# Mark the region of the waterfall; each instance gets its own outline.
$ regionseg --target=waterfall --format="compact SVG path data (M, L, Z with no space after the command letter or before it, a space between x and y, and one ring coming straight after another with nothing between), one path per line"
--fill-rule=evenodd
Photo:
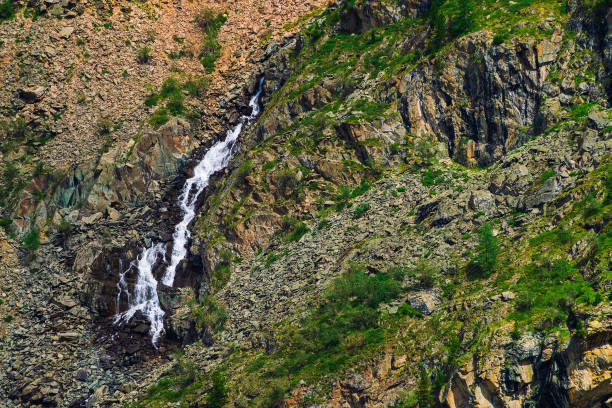
M225 168L235 153L233 148L244 126L250 124L260 112L259 98L261 94L264 78L259 81L258 89L249 102L251 114L241 116L238 124L227 132L226 138L213 145L194 169L194 175L186 181L177 202L183 215L181 220L175 227L173 235L173 244L170 262L166 268L161 281L166 286L173 286L177 266L185 257L187 253L187 245L191 235L188 227L195 217L197 200L209 183L210 177L215 173ZM141 312L150 323L150 333L154 347L164 331L163 318L164 312L161 306L157 292L157 282L152 272L159 258L166 264L166 247L160 243L143 250L140 256L132 263L128 269L120 274L120 279L117 285L118 290L117 301L118 306L121 294L125 292L127 296L129 307L127 311L115 315L114 324L126 323L131 320L137 311ZM124 277L133 267L137 267L137 280L132 295L129 291Z
M182 220L176 225L173 235L173 246L170 265L168 266L162 279L162 283L168 286L173 286L177 265L185 258L187 251L186 247L190 236L189 225L196 215L195 208L198 198L204 189L208 186L210 177L216 172L225 168L232 157L232 147L240 134L244 125L253 120L260 112L258 100L261 93L263 82L262 77L257 93L250 99L251 115L242 117L234 129L229 130L225 140L216 144L209 149L202 160L194 169L194 175L186 181L178 200L183 216Z

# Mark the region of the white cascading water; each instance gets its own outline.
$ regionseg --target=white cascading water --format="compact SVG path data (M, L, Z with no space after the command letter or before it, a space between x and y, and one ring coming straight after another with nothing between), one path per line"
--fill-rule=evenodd
M187 256L187 244L190 237L189 225L196 215L196 205L199 196L208 185L211 176L226 167L233 156L233 148L245 124L249 124L260 113L259 98L261 94L264 78L259 81L258 90L249 103L251 110L250 115L243 115L236 126L227 132L225 140L217 142L207 152L204 157L194 169L194 175L186 181L178 200L183 216L181 222L176 225L173 235L173 245L170 262L165 271L161 281L166 286L173 286L177 265ZM164 331L163 318L164 312L161 306L157 292L157 283L152 271L159 258L165 263L165 246L160 243L143 250L136 263L132 265L120 275L120 279L117 285L118 290L117 305L119 304L121 294L125 292L127 296L129 307L125 312L117 313L114 320L115 324L126 323L139 311L145 316L150 323L150 333L154 347ZM130 295L125 276L135 265L138 271L136 283Z

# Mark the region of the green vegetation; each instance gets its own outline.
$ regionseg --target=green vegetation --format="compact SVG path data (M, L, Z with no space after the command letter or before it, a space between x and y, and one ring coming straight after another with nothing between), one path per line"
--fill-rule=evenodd
M540 330L550 329L565 323L570 309L574 302L595 305L602 301L602 295L592 289L591 284L585 281L582 276L574 266L562 259L552 260L545 259L528 265L523 270L517 285L519 295L516 302L516 312L510 317L517 321L537 323Z
M570 109L570 116L573 120L578 122L582 122L586 121L587 116L590 111L595 105L594 103L586 103L584 104L572 105Z
M360 185L352 189L347 186L342 185L338 189L336 194L333 198L335 205L336 211L340 212L349 204L351 200L363 194L370 189L371 185L367 182L363 181Z
M175 362L172 368L159 380L157 384L149 388L146 394L137 402L128 405L129 408L135 408L150 407L160 408L167 407L169 403L173 403L183 401L193 392L202 388L203 384L202 380L196 380L197 376L197 372L193 363L183 357L179 352L174 352L174 358Z
M284 233L284 240L290 242L299 241L309 230L306 224L300 221L295 220L289 217L284 217L283 222L282 230Z
M14 236L13 225L13 220L7 217L0 217L0 227L2 227L7 235L12 236Z
M140 48L137 54L137 61L142 64L146 64L152 60L152 51L150 47L146 46L141 48Z
M165 107L157 109L152 116L149 121L153 126L158 127L166 123L169 119L170 115L176 116L181 115L192 116L193 112L188 112L184 105L185 94L196 97L202 95L211 82L208 78L202 77L191 78L182 84L177 78L171 77L164 80L160 91L149 95L143 103L147 106L156 106L165 100Z
M401 284L403 277L402 273L381 273L369 276L362 267L353 265L346 274L333 282L320 304L301 320L299 327L295 328L288 327L282 336L279 349L271 355L260 355L246 370L254 376L261 373L266 380L263 385L268 391L268 395L262 395L260 403L266 406L273 399L282 398L285 392L297 384L300 379L311 380L320 378L339 371L358 360L361 353L370 348L374 347L383 340L386 329L379 324L381 315L378 306L397 298L403 291Z
M14 17L15 13L15 5L14 5L12 0L7 0L5 1L0 3L0 22L11 19Z
M360 218L369 210L370 206L370 204L368 203L361 203L354 209L353 214L354 218Z
M497 265L497 259L500 249L496 239L493 235L491 226L488 224L484 224L478 231L478 239L477 254L467 266L466 270L469 277L476 278L488 277L494 272Z
M228 398L227 393L225 376L218 370L216 370L211 373L211 377L212 387L207 396L207 408L220 408L226 403Z
M214 333L223 330L224 325L227 320L228 316L227 310L221 305L219 305L213 295L207 295L200 298L199 302L193 301L190 305L192 308L191 312L195 319L197 327L200 329L206 328L210 332Z
M218 13L214 10L209 8L204 8L195 16L195 23L202 29L204 36L200 53L199 58L206 72L210 73L214 71L216 60L221 56L221 46L218 41L218 31L225 22L227 18L224 13Z
M40 243L40 231L34 228L23 237L22 242L22 247L27 250L33 252L39 249Z
M169 121L169 117L167 109L163 108L160 108L155 111L149 120L149 123L153 125L153 126L157 128L162 125L168 122Z
M421 181L424 186L434 186L442 184L448 181L446 179L444 176L444 172L441 169L427 168L422 173Z

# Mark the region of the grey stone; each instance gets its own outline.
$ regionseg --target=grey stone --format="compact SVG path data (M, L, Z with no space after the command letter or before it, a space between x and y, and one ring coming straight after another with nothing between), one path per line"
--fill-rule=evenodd
M612 122L608 114L608 112L602 111L595 109L591 109L588 115L589 124L595 127L600 130L604 129L607 127L611 126Z
M509 301L515 299L516 297L515 293L514 293L510 291L503 291L501 295L502 300L507 301Z
M69 38L74 31L74 28L70 26L66 26L62 28L59 33L60 38L67 39Z
M75 374L75 379L79 381L87 381L87 380L89 373L84 369L79 369Z
M27 103L34 103L40 101L44 96L47 91L47 88L40 86L37 87L22 88L18 90L18 95L20 99Z
M474 211L490 213L495 209L495 200L493 195L490 191L483 190L472 191L469 202L469 207Z

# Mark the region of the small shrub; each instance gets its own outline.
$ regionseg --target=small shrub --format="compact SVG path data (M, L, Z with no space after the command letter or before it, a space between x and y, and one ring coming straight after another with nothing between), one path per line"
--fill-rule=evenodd
M250 160L244 160L240 165L237 170L236 173L236 180L240 183L244 183L246 179L247 176L251 173L252 169L252 161Z
M146 46L141 48L140 49L137 54L137 61L142 64L145 64L151 61L152 57L152 51L150 47Z
M433 408L435 405L433 393L431 380L427 371L423 368L420 373L419 380L417 388L417 399L419 408Z
M228 317L227 310L222 306L218 304L213 295L206 295L200 299L199 306L192 310L192 313L199 329L205 328L211 332L221 331Z
M188 94L195 97L200 96L207 90L210 85L210 79L206 77L198 77L200 78L191 79L184 84L184 88Z
M363 216L369 209L370 208L370 204L368 203L361 203L354 209L353 214L354 218L359 218Z
M423 313L419 311L409 304L407 303L403 303L398 309L398 314L401 316L413 317L422 318L424 317Z
M205 7L200 10L196 15L193 21L206 33L213 31L218 31L222 24L226 21L226 17L222 13L218 13L213 9Z
M157 94L153 94L145 99L144 104L147 106L154 106L158 104L160 100L160 96Z
M424 186L435 186L447 182L443 175L443 171L439 169L427 169L422 173L421 181Z
M8 323L13 322L11 321L15 318L11 315L8 315L3 318L4 322Z
M98 131L99 135L106 135L110 134L112 129L113 129L113 122L109 117L105 116L101 116L98 120L97 123Z
M13 225L13 220L7 217L0 217L0 227L2 227L5 231L7 235L12 235L13 233L13 228L12 223Z
M40 245L40 234L38 230L34 228L22 238L22 247L27 250L32 251L32 252L38 250Z
M439 269L424 259L420 259L415 269L417 280L419 284L422 288L430 288L434 286L436 276L439 274Z
M504 43L508 36L508 33L506 32L502 32L500 33L496 33L493 38L493 44L495 45L499 45L503 43Z
M215 268L213 274L210 284L214 291L218 291L226 285L229 280L231 276L231 266L230 262L224 261L218 263Z
M160 108L155 111L149 120L149 123L156 127L156 128L168 122L169 120L168 111L164 108Z
M183 113L184 109L183 103L184 101L184 97L182 93L174 94L171 97L170 96L166 105L167 110L173 115L178 115L182 113Z
M300 221L294 220L290 218L286 218L285 221L288 225L288 231L284 238L286 241L291 242L299 241L303 235L310 231L306 224Z
M200 53L199 58L206 72L210 73L214 71L216 60L221 56L221 47L217 38L219 30L226 20L226 16L221 13L217 13L212 9L208 8L204 8L196 15L195 20L196 24L201 28L205 35Z
M556 175L556 171L552 170L548 170L541 174L540 178L539 179L539 183L542 184L546 182L547 180Z
M521 337L521 332L518 325L516 321L515 320L513 328L510 333L510 337L514 340L516 341L520 339Z
M286 169L280 173L277 177L277 182L279 189L283 196L287 197L293 193L298 184L297 177L293 169Z
M270 253L266 258L265 265L268 266L272 265L275 262L279 259L280 259L280 256L276 254L272 253Z

